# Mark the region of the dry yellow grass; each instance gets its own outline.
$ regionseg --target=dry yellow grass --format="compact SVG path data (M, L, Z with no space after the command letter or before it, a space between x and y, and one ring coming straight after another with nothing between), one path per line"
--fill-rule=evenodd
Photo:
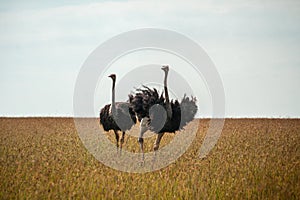
M204 160L197 159L197 154L209 125L209 119L200 120L198 132L196 138L186 153L175 162L162 170L143 174L137 174L121 172L105 166L96 160L83 146L76 132L72 118L0 118L0 199L9 199L13 198L26 199L65 199L69 198L84 199L254 199L299 199L300 195L300 120L292 119L227 119L221 136L216 146ZM125 144L127 150L138 152L138 146L136 138L130 137ZM153 140L148 138L145 142L149 151L152 147ZM163 146L172 139L172 134L163 138Z

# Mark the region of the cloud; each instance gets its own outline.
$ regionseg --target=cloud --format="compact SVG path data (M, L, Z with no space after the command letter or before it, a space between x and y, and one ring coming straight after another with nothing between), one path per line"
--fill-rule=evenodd
M248 26L254 30L250 31L246 29L248 33L255 32L254 28L258 28L271 29L275 20L267 19L263 16L276 17L276 20L280 20L283 16L273 12L277 10L283 11L285 16L290 14L292 10L300 11L299 6L288 6L290 2L283 3L281 2L269 4L258 1L229 1L216 3L213 1L187 1L183 3L179 1L106 1L105 2L85 4L81 5L70 5L51 8L43 8L39 10L30 10L2 12L0 15L0 24L1 30L0 35L1 43L14 43L23 44L53 41L58 39L70 41L70 37L76 40L81 40L88 37L93 38L101 37L106 39L119 33L139 27L161 27L186 32L197 32L209 35L219 34L223 31L230 32L229 28L233 31L238 31L244 34L248 34L242 30ZM281 26L286 27L284 22ZM289 20L284 20L289 24ZM293 26L289 25L290 29Z
M22 9L15 9L11 7L0 11L0 48L1 52L0 61L0 92L5 90L4 107L9 104L11 98L15 98L16 104L21 97L14 93L21 85L11 84L15 81L14 76L19 71L18 77L30 85L35 85L34 78L38 77L41 82L40 87L49 88L50 94L54 96L57 89L61 91L63 101L65 106L72 95L69 91L73 91L73 85L76 80L76 74L91 51L104 41L120 33L138 28L151 27L171 29L186 35L202 45L215 63L221 74L229 101L229 112L236 113L249 113L249 110L236 107L237 96L247 103L248 93L242 90L254 90L255 95L268 100L274 99L274 105L278 105L282 102L287 102L286 97L295 99L300 101L300 95L296 92L290 94L286 91L295 91L295 87L300 79L295 74L289 78L288 74L294 74L299 73L298 67L300 62L298 55L300 38L300 4L296 1L246 1L195 1L138 1L107 1L92 3L71 5L62 3L54 6L36 6L30 10L29 6ZM50 84L44 80L51 81L56 73L60 74L62 69L63 74L69 74L68 83L62 78L56 78L56 83ZM27 96L27 101L39 97L39 89ZM266 114L272 114L272 104L266 106L265 110ZM281 89L279 94L274 90L270 90L272 83ZM295 113L296 109L291 106L285 112ZM278 85L278 75L286 84ZM254 106L247 106L254 113L258 110ZM252 84L250 77L255 77L256 84ZM26 109L22 108L24 113L30 113L30 108ZM29 91L31 87L24 87L24 92ZM46 101L44 102L55 107L51 101ZM266 90L270 91L270 95L263 94ZM71 113L70 107L63 112ZM284 113L281 108L278 112ZM263 84L269 82L268 86Z

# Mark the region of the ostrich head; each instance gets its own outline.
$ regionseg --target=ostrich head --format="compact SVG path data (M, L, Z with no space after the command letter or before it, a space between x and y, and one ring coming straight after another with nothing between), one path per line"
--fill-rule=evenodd
M116 79L116 75L114 74L112 74L107 77L110 77L114 82Z
M165 72L167 73L169 70L169 66L167 65L164 66L163 65L161 69Z

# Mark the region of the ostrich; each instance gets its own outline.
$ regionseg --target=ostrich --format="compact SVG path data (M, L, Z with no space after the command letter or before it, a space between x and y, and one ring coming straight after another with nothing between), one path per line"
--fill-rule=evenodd
M154 144L154 149L155 153L158 150L160 142L165 132L175 133L175 131L182 130L185 125L191 121L192 121L198 109L196 103L196 98L192 97L191 99L185 95L182 99L180 103L176 100L169 100L169 97L167 84L167 80L169 69L168 65L161 68L165 72L164 81L164 88L165 98L162 93L159 97L158 91L155 88L151 89L148 87L144 86L136 91L135 95L129 94L129 101L140 122L140 134L138 140L142 154L142 159L144 162L144 153L143 142L144 144L143 134L148 130L150 130L157 134L156 140Z
M106 105L101 109L100 114L100 123L103 127L105 131L113 130L115 134L117 150L118 150L119 146L119 136L118 131L122 131L122 135L120 143L120 150L122 150L122 146L124 142L125 132L126 131L130 129L136 122L136 118L135 114L130 106L130 104L126 102L115 102L115 89L116 75L112 74L109 76L112 80L112 103Z

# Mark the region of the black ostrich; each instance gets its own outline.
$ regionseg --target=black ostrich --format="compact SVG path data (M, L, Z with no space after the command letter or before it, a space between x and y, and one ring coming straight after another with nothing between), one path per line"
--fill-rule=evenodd
M122 144L124 143L125 131L129 130L136 122L136 117L134 112L129 103L125 102L115 102L115 89L116 75L112 73L109 77L111 78L113 82L112 87L112 104L108 104L103 107L100 112L100 123L103 127L105 131L113 130L114 131L117 144L116 145L118 151L119 145L119 136L118 131L122 131L122 135L120 143L120 150L122 150Z
M141 151L143 154L143 161L144 159L143 138L143 134L148 130L150 130L157 134L157 137L154 146L154 151L158 150L160 142L165 132L175 133L175 131L182 130L185 125L194 119L194 117L198 109L196 103L196 98L194 97L188 98L185 94L181 101L179 104L178 100L174 100L170 101L169 99L167 83L167 78L169 70L169 66L163 66L162 69L165 73L164 82L164 86L165 98L162 93L160 96L155 88L151 89L149 87L143 86L143 88L137 90L134 95L130 94L129 97L129 101L133 109L137 116L139 121L141 121L140 126L140 133L138 141L140 145Z

